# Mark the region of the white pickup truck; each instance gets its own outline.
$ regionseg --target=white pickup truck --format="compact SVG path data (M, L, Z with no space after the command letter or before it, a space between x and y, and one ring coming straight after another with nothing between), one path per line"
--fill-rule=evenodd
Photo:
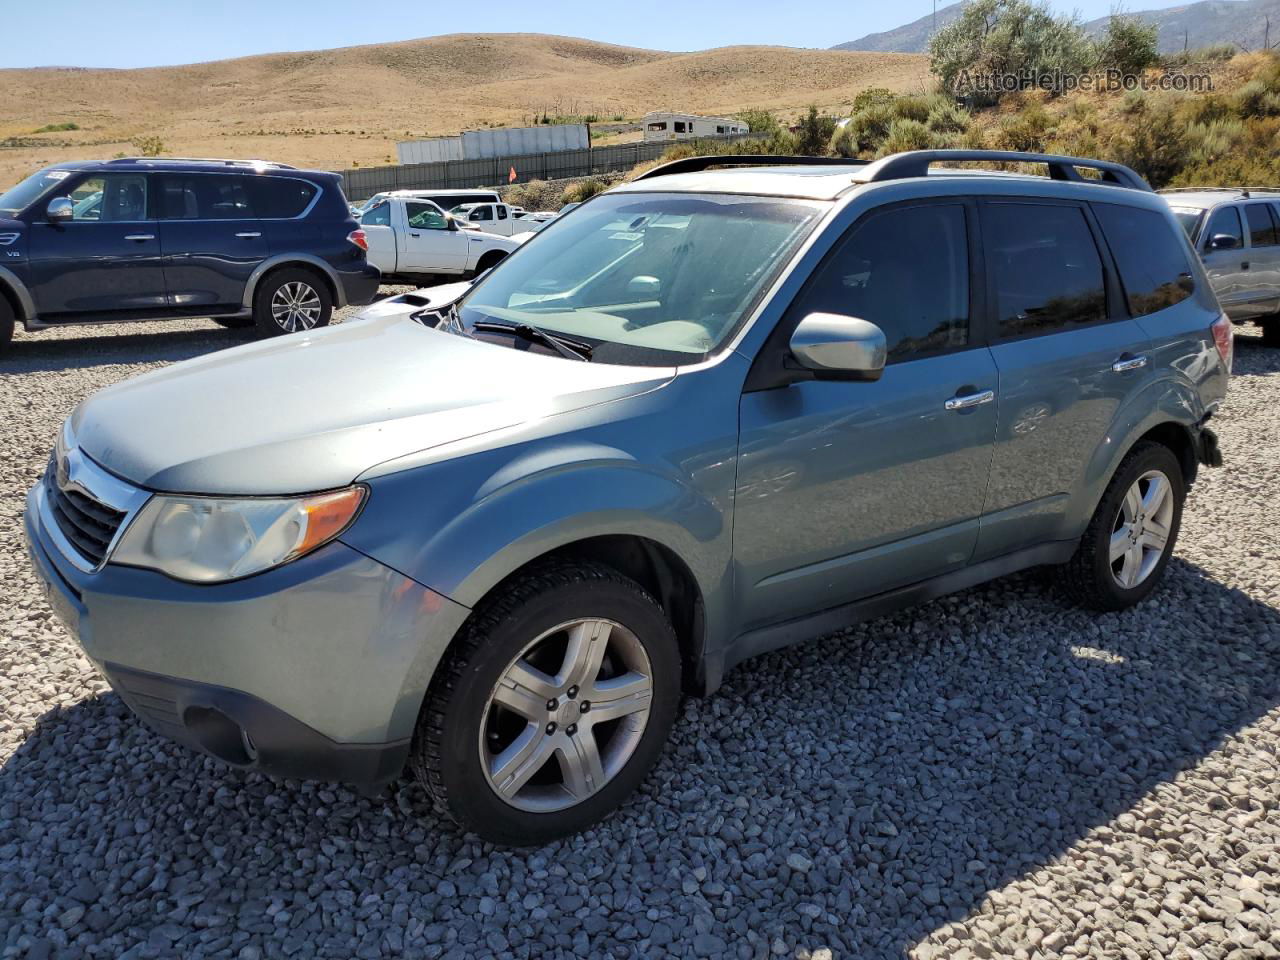
M458 205L450 211L453 216L485 231L506 236L515 236L519 234L535 232L555 216L551 214L528 213L524 209L499 202L472 202Z
M527 234L513 238L475 229L460 229L460 224L431 201L391 196L364 211L359 219L368 244L368 260L380 269L386 278L402 277L417 278L430 275L468 276L488 269L504 258L531 235Z

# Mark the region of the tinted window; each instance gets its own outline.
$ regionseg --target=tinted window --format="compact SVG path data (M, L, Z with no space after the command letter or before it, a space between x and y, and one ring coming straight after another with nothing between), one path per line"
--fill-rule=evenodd
M311 183L296 179L276 177L258 177L250 180L250 189L254 207L259 217L268 218L290 218L299 216L307 207L315 196L317 188Z
M386 203L382 203L375 207L366 211L361 215L360 219L361 225L373 225L390 226L390 205Z
M1235 238L1238 246L1243 246L1243 232L1239 215L1237 209L1231 206L1225 206L1215 211L1209 221L1205 236L1206 243L1215 236L1224 234Z
M204 220L250 219L255 217L243 177L231 175L168 174L159 178L160 203L159 216L164 219L183 220L199 219Z
M93 176L81 182L69 195L73 204L73 219L77 221L134 222L148 219L147 195L148 181L146 176L141 174L121 175Z
M1186 299L1194 290L1191 271L1182 242L1170 228L1165 218L1156 212L1111 204L1094 204L1094 210L1116 263L1131 313L1136 316L1150 314Z
M1276 230L1268 204L1259 203L1245 205L1244 210L1249 229L1251 246L1256 247L1275 245L1277 241Z
M1101 260L1083 211L1072 205L989 203L983 213L985 244L994 278L995 297L1000 337L1012 337L1051 333L1073 325L1105 319L1106 309L1105 290Z
M969 277L965 209L957 204L898 207L872 214L854 226L819 269L793 308L801 316L818 311L857 317L876 323L886 334L889 363L967 345L969 329Z

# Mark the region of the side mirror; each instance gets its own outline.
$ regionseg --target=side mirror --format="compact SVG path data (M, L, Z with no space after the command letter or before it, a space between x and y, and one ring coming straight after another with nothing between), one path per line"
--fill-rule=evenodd
M632 278L627 285L627 294L641 296L650 299L655 299L660 295L662 283L659 278L647 275L640 275Z
M70 198L64 196L52 199L47 206L46 215L48 220L55 223L69 221L74 218L74 204Z
M446 214L445 217L448 230L456 232L460 229L454 217L450 214Z
M1216 234L1211 238L1208 246L1210 250L1229 250L1237 248L1240 244L1238 238L1232 235L1226 234Z
M887 344L884 332L875 324L859 318L827 313L811 313L801 320L790 338L790 350L796 364L812 373L816 380L873 381L880 378L887 359Z

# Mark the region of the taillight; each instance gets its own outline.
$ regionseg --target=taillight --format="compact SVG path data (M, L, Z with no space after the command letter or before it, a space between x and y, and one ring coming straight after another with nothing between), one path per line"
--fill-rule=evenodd
M363 250L367 252L369 250L366 232L362 229L357 229L348 234L347 240Z
M1210 327L1216 347L1228 372L1231 372L1233 357L1233 331L1231 322L1226 315L1222 314Z

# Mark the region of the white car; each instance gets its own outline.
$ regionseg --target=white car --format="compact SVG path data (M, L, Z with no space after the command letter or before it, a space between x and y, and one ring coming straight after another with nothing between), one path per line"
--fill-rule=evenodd
M434 202L397 196L387 196L362 213L360 220L368 245L368 260L380 269L386 279L403 278L417 279L436 275L468 276L487 270L503 259L532 234L507 237L472 229L462 229L459 222L444 212Z

